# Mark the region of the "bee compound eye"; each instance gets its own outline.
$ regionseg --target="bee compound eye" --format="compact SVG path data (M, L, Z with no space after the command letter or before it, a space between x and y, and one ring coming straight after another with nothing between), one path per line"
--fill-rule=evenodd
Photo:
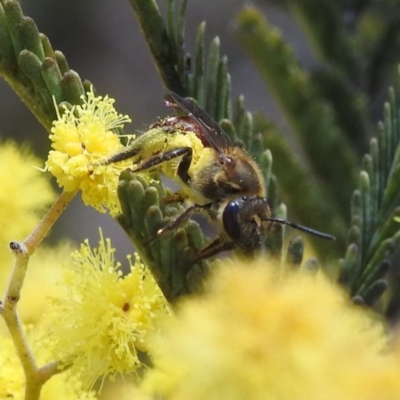
M234 241L236 241L240 239L241 230L239 218L240 206L237 201L233 201L228 203L223 212L222 220L224 228L229 237Z

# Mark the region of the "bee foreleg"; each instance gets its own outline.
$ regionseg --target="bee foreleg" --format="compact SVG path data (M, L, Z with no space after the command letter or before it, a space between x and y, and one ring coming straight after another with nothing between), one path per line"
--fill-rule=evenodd
M233 250L236 246L235 245L232 241L226 241L226 239L222 238L217 238L207 246L199 251L196 255L195 263L200 261L211 257L220 253L220 252Z
M176 218L167 224L167 225L162 228L158 229L158 230L155 235L146 242L146 244L149 244L156 240L166 233L170 231L174 230L184 223L184 221L188 220L192 213L198 210L198 209L202 207L194 204L187 208Z
M181 193L177 192L170 195L169 195L163 199L163 203L167 205L167 204L176 203L182 203L186 200L187 196L185 196Z

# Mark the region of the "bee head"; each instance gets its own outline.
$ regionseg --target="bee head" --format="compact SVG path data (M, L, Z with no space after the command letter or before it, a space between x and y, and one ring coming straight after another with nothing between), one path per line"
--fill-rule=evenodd
M287 225L293 228L324 239L335 240L334 236L285 220L278 218L272 217L272 212L271 205L267 198L259 196L254 196L248 197L244 196L229 202L225 207L222 214L222 222L226 233L234 243L244 251L250 253L262 247L262 241L268 232L278 225Z
M228 203L224 209L222 216L222 220L225 231L232 241L239 247L246 252L251 252L260 248L262 239L273 224L269 220L272 213L270 203L267 198L259 196L250 196L252 197L243 196Z

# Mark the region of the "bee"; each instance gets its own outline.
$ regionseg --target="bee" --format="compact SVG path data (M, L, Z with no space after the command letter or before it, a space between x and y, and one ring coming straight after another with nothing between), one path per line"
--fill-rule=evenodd
M195 104L168 90L166 105L180 110L186 115L167 118L151 126L150 130L135 140L126 150L111 157L106 163L118 162L130 158L135 166L134 172L149 171L159 171L180 184L181 189L173 196L173 200L182 202L187 200L191 203L178 217L163 228L158 230L156 237L176 228L194 212L203 211L219 226L222 234L197 254L197 260L205 259L221 252L239 247L244 253L251 254L262 247L262 240L276 224L287 225L299 230L327 239L335 240L331 235L281 219L273 217L271 205L266 196L266 189L263 176L259 167L249 154L239 147L234 145L229 136L211 116Z

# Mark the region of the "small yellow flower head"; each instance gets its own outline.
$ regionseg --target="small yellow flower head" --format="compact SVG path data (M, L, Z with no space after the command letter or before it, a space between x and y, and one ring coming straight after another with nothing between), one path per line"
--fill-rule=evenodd
M52 344L54 357L67 365L72 364L72 370L80 372L89 388L99 376L112 375L135 372L142 365L137 351L148 352L148 336L157 331L156 324L158 319L170 313L165 299L146 267L136 258L128 275L123 276L119 265L114 258L114 251L109 240L101 239L99 247L92 250L87 241L81 245L81 249L73 254L73 262L65 268L65 284L68 289L68 297L61 299L55 299L56 308L50 319Z
M240 400L244 399L259 400L395 400L400 399L400 362L387 352L384 332L380 324L371 320L365 312L353 306L339 290L320 277L315 278L301 274L288 274L280 279L267 271L264 265L230 265L217 273L207 294L184 301L163 337L158 338L154 369L149 372L144 388L169 400L214 400L221 399Z
M0 178L1 182L0 197L0 242L1 246L8 243L12 240L20 240L24 238L35 225L39 219L38 215L54 200L55 196L47 179L34 167L40 165L40 161L32 154L26 146L19 147L13 142L9 141L4 143L0 143Z
M29 261L29 266L22 290L18 308L20 318L23 324L36 325L42 320L44 315L51 309L52 305L50 297L58 297L65 294L66 290L57 286L62 280L62 272L61 263L69 261L72 250L72 243L64 242L52 247L39 247L31 257ZM0 299L4 294L9 281L13 263L13 256L4 244L4 249L10 253L7 261L0 265ZM0 251L0 260L5 260Z
M122 376L111 381L104 382L101 392L100 400L154 400L154 398L138 388L136 383L135 383L126 376Z
M11 338L1 335L0 336L0 363L1 367L0 380L0 399L23 399L24 381L23 369L17 355ZM0 324L4 322L2 320Z
M31 257L29 261L29 265L19 304L19 314L21 319L24 324L37 325L43 318L44 314L48 313L53 306L51 298L65 296L67 289L59 286L63 278L62 263L67 263L71 256L73 245L67 242L64 242L52 247L39 247Z
M13 240L23 240L39 220L40 215L54 199L55 195L48 180L35 166L39 166L41 162L32 153L27 146L18 147L15 143L11 141L4 142L0 142L0 179L1 183L0 194L0 297L3 295L9 276L14 258L9 248L9 243Z
M58 118L53 124L52 132L50 136L53 150L50 151L46 167L57 179L59 186L70 192L80 189L84 203L93 207L99 211L104 212L108 208L113 214L118 211L118 203L116 189L120 172L130 164L129 160L115 164L107 165L103 164L110 156L120 151L124 148L113 129L118 128L131 121L128 116L117 113L113 105L115 100L108 97L95 96L92 89L87 95L87 99L82 95L83 104L74 106L70 109L65 108L65 112L60 116L57 109Z
M5 335L0 334L0 399L24 400L25 396L25 375L11 338ZM72 376L69 371L65 371L50 378L43 387L41 393L40 400L95 400L94 393L83 391L81 382L77 378ZM49 356L48 352L37 339L35 334L32 328L28 326L27 331L28 340L34 353L36 360L39 365L45 365Z

